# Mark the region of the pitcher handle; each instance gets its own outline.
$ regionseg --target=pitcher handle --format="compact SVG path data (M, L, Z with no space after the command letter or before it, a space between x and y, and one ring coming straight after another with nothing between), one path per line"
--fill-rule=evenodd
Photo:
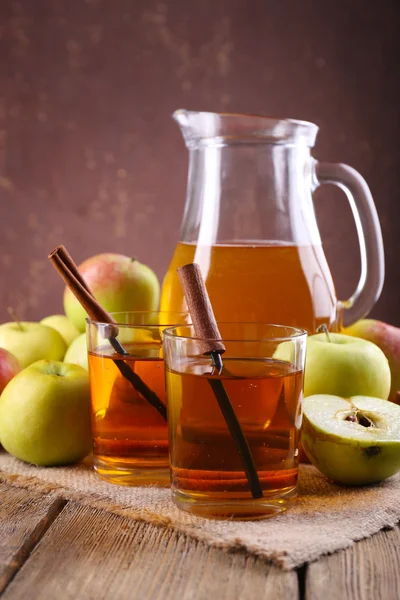
M378 216L370 190L364 178L353 168L345 164L314 161L315 183L316 187L323 184L333 184L341 188L347 196L355 222L359 242L361 258L361 274L356 290L348 300L342 303L345 309L345 321L347 326L366 316L379 298L383 286L385 269L384 262L384 252L382 234Z

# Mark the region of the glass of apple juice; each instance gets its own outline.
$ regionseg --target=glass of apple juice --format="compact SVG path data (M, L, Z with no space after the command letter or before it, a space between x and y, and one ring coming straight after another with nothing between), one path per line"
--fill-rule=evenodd
M154 312L130 312L112 313L118 328L117 337L119 348L110 335L110 325L87 319L87 335L91 401L91 413L93 440L93 464L95 472L103 479L115 484L130 485L152 484L169 485L169 471L164 364L162 340L165 327L191 322L187 313Z
M203 517L251 519L264 518L282 511L291 505L297 494L298 462L298 443L302 417L303 375L307 335L305 331L285 326L250 323L217 323L225 349L222 371L215 367L209 355L204 355L204 341L197 338L192 325L179 326L165 330L164 341L172 486L172 499L179 508ZM243 460L244 454L232 433L232 424L226 416L227 397L249 448L255 476L252 481L248 474L250 458Z

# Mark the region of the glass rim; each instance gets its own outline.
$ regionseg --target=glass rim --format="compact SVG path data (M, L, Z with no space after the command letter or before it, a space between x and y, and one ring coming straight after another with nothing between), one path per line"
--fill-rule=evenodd
M114 317L121 315L169 315L190 317L190 313L187 311L177 311L141 310L136 311L120 311L110 312L109 314ZM178 323L180 322L172 323L164 323L160 322L156 323L149 323L145 322L139 323L122 323L117 321L116 323L117 327L126 328L151 327L167 327L171 328L192 324L190 323ZM105 326L109 326L110 322L99 321L86 317L85 321L88 325Z
M190 340L201 342L207 341L210 342L236 342L240 343L271 342L282 342L300 339L304 337L307 338L308 334L306 330L299 328L277 324L258 322L217 322L217 325L244 325L242 326L257 325L279 329L288 329L292 331L292 334L281 336L271 337L271 336L255 338L239 339L235 337L207 338L203 338L196 336L192 336L176 335L175 332L180 327L194 327L194 324L186 324L176 325L168 327L164 330L163 335L171 339Z

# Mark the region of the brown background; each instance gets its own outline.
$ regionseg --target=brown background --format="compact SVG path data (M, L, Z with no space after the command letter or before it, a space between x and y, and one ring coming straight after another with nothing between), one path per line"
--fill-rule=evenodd
M321 128L314 156L328 160L340 160L358 169L368 180L377 205L385 240L387 274L384 292L372 315L400 325L398 188L399 168L399 68L400 24L398 0L348 0L335 3L327 0L171 0L165 3L152 0L0 0L0 320L7 319L6 308L10 303L26 318L39 318L61 309L62 284L45 257L57 243L65 243L77 262L101 251L115 251L137 256L163 275L178 237L185 196L187 152L170 115L177 107L272 114L315 121ZM326 187L316 194L316 206L323 239L340 297L350 296L358 280L359 262L355 231L345 197L338 191Z

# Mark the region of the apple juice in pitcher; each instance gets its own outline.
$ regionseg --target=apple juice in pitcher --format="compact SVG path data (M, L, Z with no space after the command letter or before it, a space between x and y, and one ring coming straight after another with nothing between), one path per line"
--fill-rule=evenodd
M336 310L335 290L321 245L310 245L298 246L291 244L271 243L249 245L231 244L214 245L202 251L208 257L204 262L201 255L196 257L196 245L189 243L179 243L164 281L162 299L162 306L175 311L181 310L185 305L182 291L176 272L178 267L191 262L198 262L202 268L217 320L232 321L242 321L246 319L253 322L275 323L301 327L312 333L322 322L330 326L335 322Z
M193 261L200 265L217 320L242 322L247 321L282 324L303 328L312 334L322 323L334 330L341 318L339 307L346 307L346 322L352 322L365 315L379 296L383 284L384 266L382 238L376 211L367 185L360 175L346 165L317 162L310 154L318 129L316 125L302 121L234 114L201 113L179 110L173 115L181 128L189 153L189 172L186 203L180 238L163 283L160 310L181 311L186 309L176 269ZM355 215L361 251L362 272L357 290L347 302L338 303L330 271L323 250L314 211L312 193L321 183L333 183L345 190Z

